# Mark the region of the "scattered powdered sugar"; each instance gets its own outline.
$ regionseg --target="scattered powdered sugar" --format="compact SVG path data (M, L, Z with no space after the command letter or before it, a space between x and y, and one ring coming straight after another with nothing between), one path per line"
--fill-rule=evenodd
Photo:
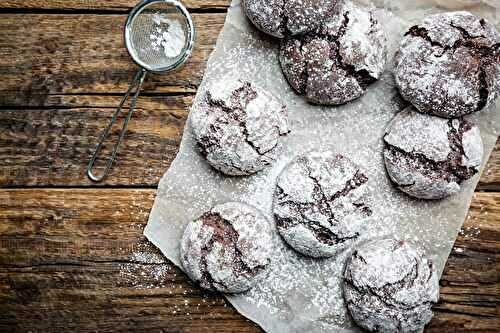
M153 289L171 287L175 281L168 281L172 271L172 267L169 261L156 249L147 243L139 243L132 253L128 262L121 263L119 268L122 281L133 288L144 289Z
M172 19L164 17L162 14L154 14L153 19L155 26L154 32L150 34L150 40L151 40L153 49L157 51L163 49L165 56L170 58L174 58L180 55L186 44L186 33L181 23L178 19Z
M383 156L385 129L395 114L407 106L399 98L391 72L387 72L356 102L334 108L310 105L293 91L281 73L276 42L262 37L245 18L238 1L235 1L229 11L227 20L214 52L209 61L204 78L196 98L198 103L208 88L227 74L237 72L239 76L260 86L287 103L292 134L284 138L283 153L272 166L250 177L226 177L209 166L203 156L198 151L188 123L178 156L162 179L145 234L174 263L180 267L179 243L188 222L192 221L215 205L235 201L247 203L258 208L271 219L273 195L277 178L288 163L298 156L312 150L330 150L348 157L365 171L369 181L373 212L360 239L351 246L332 258L319 260L304 257L287 246L274 230L273 234L277 243L272 254L268 274L260 279L254 288L240 295L226 295L229 301L244 315L256 322L265 330L271 332L326 332L331 331L360 332L349 317L342 293L343 269L353 248L371 239L392 237L413 242L425 248L426 255L434 262L436 272L440 275L468 209L478 178L466 183L458 194L441 201L425 201L413 199L393 187L385 171ZM377 18L390 33L389 54L393 55L403 34L411 24L392 14L381 10L376 12ZM480 126L487 156L495 144L498 109L493 109L475 116L475 123Z

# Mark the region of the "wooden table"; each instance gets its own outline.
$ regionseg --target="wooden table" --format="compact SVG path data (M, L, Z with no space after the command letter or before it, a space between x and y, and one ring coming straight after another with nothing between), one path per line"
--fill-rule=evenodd
M123 46L122 35L124 21L135 0L3 0L0 4L0 329L4 332L128 331L161 332L259 332L258 327L238 314L220 295L206 293L191 285L183 274L159 254L142 235L160 178L176 155L190 104L202 77L205 64L224 21L229 0L185 0L193 15L198 31L196 49L191 60L182 70L170 75L149 77L113 173L103 184L93 184L85 177L85 166L93 149L136 69ZM500 229L500 145L499 143L479 186L468 218L456 243L441 282L441 300L435 308L435 317L427 328L428 332L497 332L500 326L498 308Z

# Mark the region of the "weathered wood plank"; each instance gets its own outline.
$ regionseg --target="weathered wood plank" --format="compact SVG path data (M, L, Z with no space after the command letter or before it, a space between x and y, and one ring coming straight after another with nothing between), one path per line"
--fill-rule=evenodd
M154 199L154 190L93 190L89 189L57 190L22 189L0 191L0 330L11 330L55 332L67 329L84 332L97 331L141 331L162 329L167 332L201 332L205 331L236 332L259 332L258 328L240 316L217 295L205 293L190 284L181 272L165 260L141 235ZM477 193L470 214L458 239L442 279L441 301L435 308L436 317L428 327L427 332L494 332L499 324L496 311L497 291L500 286L497 257L500 249L500 193Z
M95 0L47 0L43 1L27 0L5 0L0 3L0 8L27 9L83 9L114 10L118 9L122 10L130 9L138 3L138 0L107 0L103 1ZM230 5L230 0L184 0L183 3L188 9L226 8Z
M481 183L479 186L480 189L498 191L500 191L500 137L497 141L496 146L484 171L481 179Z
M258 327L242 318L220 295L204 292L190 285L180 271L167 265L115 264L97 263L89 267L68 266L60 267L47 266L34 269L21 269L11 273L0 272L0 297L2 301L0 319L0 330L6 332L14 330L24 332L65 332L69 331L88 332L214 332L261 332ZM162 278L161 283L151 276Z
M100 15L90 14L84 15L0 14L0 105L44 105L51 94L98 93L124 93L138 68L130 58L123 44L123 27L127 15ZM201 80L207 59L215 44L216 39L225 19L225 13L214 13L210 14L194 14L193 17L197 30L196 46L192 56L182 69L165 75L149 75L144 86L144 92L164 93L175 92L194 92Z
M91 183L86 176L86 165L104 129L109 122L120 97L77 96L69 98L63 95L67 107L62 109L20 110L4 110L0 112L0 186L26 186L30 185L47 186L90 185ZM155 186L176 155L187 116L187 111L192 101L192 96L172 96L168 97L140 97L123 146L110 176L104 184L110 185ZM113 144L117 139L123 119L121 116L120 122L114 126L112 137L107 143L97 166L103 166Z
M84 186L92 184L85 175L87 163L103 130L109 121L121 96L110 96L52 95L47 98L47 107L39 109L7 109L0 111L0 182L0 186ZM101 185L144 186L156 186L176 155L182 135L189 108L192 102L193 96L157 96L140 98L123 146L110 176ZM481 180L480 189L500 189L500 140ZM117 138L121 123L114 127L113 139ZM106 156L113 143L110 139L102 156ZM100 166L106 161L101 158Z

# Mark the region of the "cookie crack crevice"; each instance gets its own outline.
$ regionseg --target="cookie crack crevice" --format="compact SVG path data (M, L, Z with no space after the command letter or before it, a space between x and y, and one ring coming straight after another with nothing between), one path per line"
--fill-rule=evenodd
M357 170L352 179L348 180L346 183L345 187L340 191L334 194L332 198L334 201L339 198L339 197L348 195L351 192L355 190L368 182L368 177L365 176L361 171Z
M480 111L481 110L488 105L489 98L490 94L490 90L489 85L487 81L487 75L484 66L481 66L479 72L478 71L479 93L479 100L477 104L476 111Z
M335 54L332 60L338 64L340 68L344 70L350 76L354 77L362 89L366 90L369 85L377 81L377 78L373 77L367 69L356 70L355 66L347 63L343 58L340 52L341 46L340 39L344 37L350 21L349 16L350 12L346 11L344 14L344 19L337 35L338 36L332 36L328 34L321 34L321 37L326 39L330 42L335 44ZM370 15L370 20L373 28L374 24L372 15Z
M208 242L201 248L202 254L200 257L200 265L202 276L201 284L205 284L211 288L209 289L215 289L216 284L222 285L224 288L229 289L222 281L216 281L210 273L208 268L207 255L213 251L215 243L219 243L225 248L230 247L233 249L235 254L233 258L232 268L238 269L238 274L249 275L255 275L265 268L265 265L258 265L252 268L243 260L244 255L238 247L239 233L235 230L230 221L223 218L219 213L211 212L206 212L200 219L203 225L203 226L211 228L215 230L222 229L222 232L218 233L214 233Z
M410 36L414 37L421 38L429 42L432 47L438 47L442 49L442 53L436 57L440 57L444 55L448 49L452 48L447 46L441 44L441 43L435 41L430 37L429 32L426 28L418 26L412 26L405 35L406 36L410 35Z
M485 36L483 35L476 36L472 36L466 29L462 27L457 25L452 21L449 25L453 28L457 30L461 33L463 39L465 40L469 40L479 38L485 38Z
M250 135L248 129L244 110L251 101L257 98L257 91L254 90L249 83L245 83L243 86L233 92L232 99L236 104L232 107L211 98L206 98L209 105L221 108L225 115L235 121L242 130L245 142L259 155L263 156L274 149L278 144L278 142L271 148L265 151L261 151L261 148L256 145L250 138ZM229 120L225 119L226 123ZM207 150L204 146L205 152ZM241 171L239 168L235 167L237 169Z
M376 298L387 307L397 310L413 310L424 304L431 303L428 301L422 302L413 306L407 304L403 302L397 301L393 298L394 290L398 290L406 287L409 288L413 287L418 276L419 264L417 259L413 258L414 263L410 271L398 281L387 283L380 287L362 286L356 285L353 281L352 276L346 276L345 281L356 291L361 294L365 294L367 293ZM363 258L363 263L366 264L366 260L357 253L357 258ZM391 298L391 301L387 300Z
M288 2L288 0L283 0L283 3L281 9L283 16L278 28L278 33L279 33L283 36L287 36L291 35L291 32L288 27L288 23L289 19L288 15L286 15L286 9Z
M450 147L452 151L448 157L448 162L457 164L457 168L451 167L451 171L459 178L465 180L470 178L479 171L478 168L472 167L467 167L462 165L462 158L464 157L468 158L463 145L463 137L464 133L471 129L470 124L465 122L460 122L457 130L453 124L453 120L449 120L448 125L449 129L447 134Z
M301 94L307 94L307 88L310 75L309 72L309 65L306 59L303 63L304 65L304 69L300 76L300 82L299 80L300 85L298 88L298 92ZM300 42L300 54L305 58L304 54L305 55L306 51L304 50L306 42L300 39L296 40Z
M299 203L291 200L287 200L288 194L287 196L278 184L277 188L280 193L278 196L281 200L280 205L287 205L293 207L295 212L299 214L301 218L305 223L298 223L291 218L286 218L276 215L276 218L280 225L285 228L289 228L297 225L301 225L311 231L319 241L329 246L333 246L337 244L341 244L353 239L359 238L359 233L356 233L352 236L346 236L342 237L330 229L322 225L317 221L309 219L305 214L306 211L315 209L319 205L316 203ZM330 225L333 225L332 221L337 222L334 217L333 213L330 208L327 213Z
M469 168L465 166L455 165L448 159L445 161L436 161L427 157L423 153L415 152L416 151L409 152L394 145L389 144L386 140L386 149L398 160L405 158L409 160L413 160L417 162L418 166L417 170L424 175L434 178L436 176L429 171L435 172L442 179L459 184L470 178L470 176L475 174L477 171L474 167ZM412 186L409 184L398 184L398 186ZM454 154L453 148L451 154Z
M483 35L473 36L464 28L451 22L450 21L449 26L457 30L461 35L461 39L457 40L452 46L447 46L435 41L430 37L427 29L419 26L414 26L404 35L410 35L414 37L419 37L429 42L431 46L441 48L441 53L435 57L441 57L446 53L450 51L455 51L461 47L465 47L471 52L474 57L479 58L480 66L478 73L479 91L479 100L476 107L476 111L480 111L486 106L487 106L490 93L490 88L487 79L486 70L484 64L494 57L497 49L499 49L500 44L489 46L479 44L475 42L487 38ZM481 19L481 24L484 28L485 21Z

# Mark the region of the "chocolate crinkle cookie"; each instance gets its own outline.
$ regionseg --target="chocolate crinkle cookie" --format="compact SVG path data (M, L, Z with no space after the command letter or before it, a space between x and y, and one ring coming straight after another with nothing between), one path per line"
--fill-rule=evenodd
M315 104L328 105L340 105L358 98L363 95L369 85L379 79L385 67L387 51L385 36L381 27L370 10L360 7L348 0L340 3L321 27L313 32L297 37L290 37L282 40L279 57L282 69L291 86L301 95L305 95L308 101Z
M326 17L335 6L337 0L243 0L243 7L247 16L258 29L270 35L280 38L282 38L286 35L296 35L308 32L320 26Z
M446 119L417 112L414 108L410 107L397 114L389 126L384 137L385 145L384 155L386 167L390 177L400 190L412 196L423 199L441 199L459 192L462 183L475 175L479 170L482 162L484 149L479 129L471 123L461 118L455 119Z
M371 332L392 333L400 332L411 333L419 332L432 318L431 306L439 300L439 280L431 261L424 256L421 250L405 242L391 239L383 239L369 242L356 249L347 263L344 278L344 296L349 312L356 323Z
M430 16L425 19L421 25L412 27L406 34L396 55L395 78L402 96L422 112L447 118L455 118L481 110L491 104L500 93L500 34L491 23L468 12L450 12Z
M181 262L188 276L202 287L209 290L231 293L243 292L253 287L260 275L264 273L266 268L269 264L273 246L272 232L270 223L265 216L253 207L240 203L227 203L214 207L195 221L188 224L181 241Z
M214 168L228 175L248 175L258 172L274 162L281 151L281 138L289 133L287 108L275 97L270 93L246 81L226 78L212 85L200 103L193 109L192 120L193 133L201 152Z
M319 258L332 256L357 239L364 224L372 212L366 201L368 179L358 166L345 157L329 151L315 151L297 158L288 165L279 177L277 182L273 209L279 233L288 244L297 251L305 255Z

